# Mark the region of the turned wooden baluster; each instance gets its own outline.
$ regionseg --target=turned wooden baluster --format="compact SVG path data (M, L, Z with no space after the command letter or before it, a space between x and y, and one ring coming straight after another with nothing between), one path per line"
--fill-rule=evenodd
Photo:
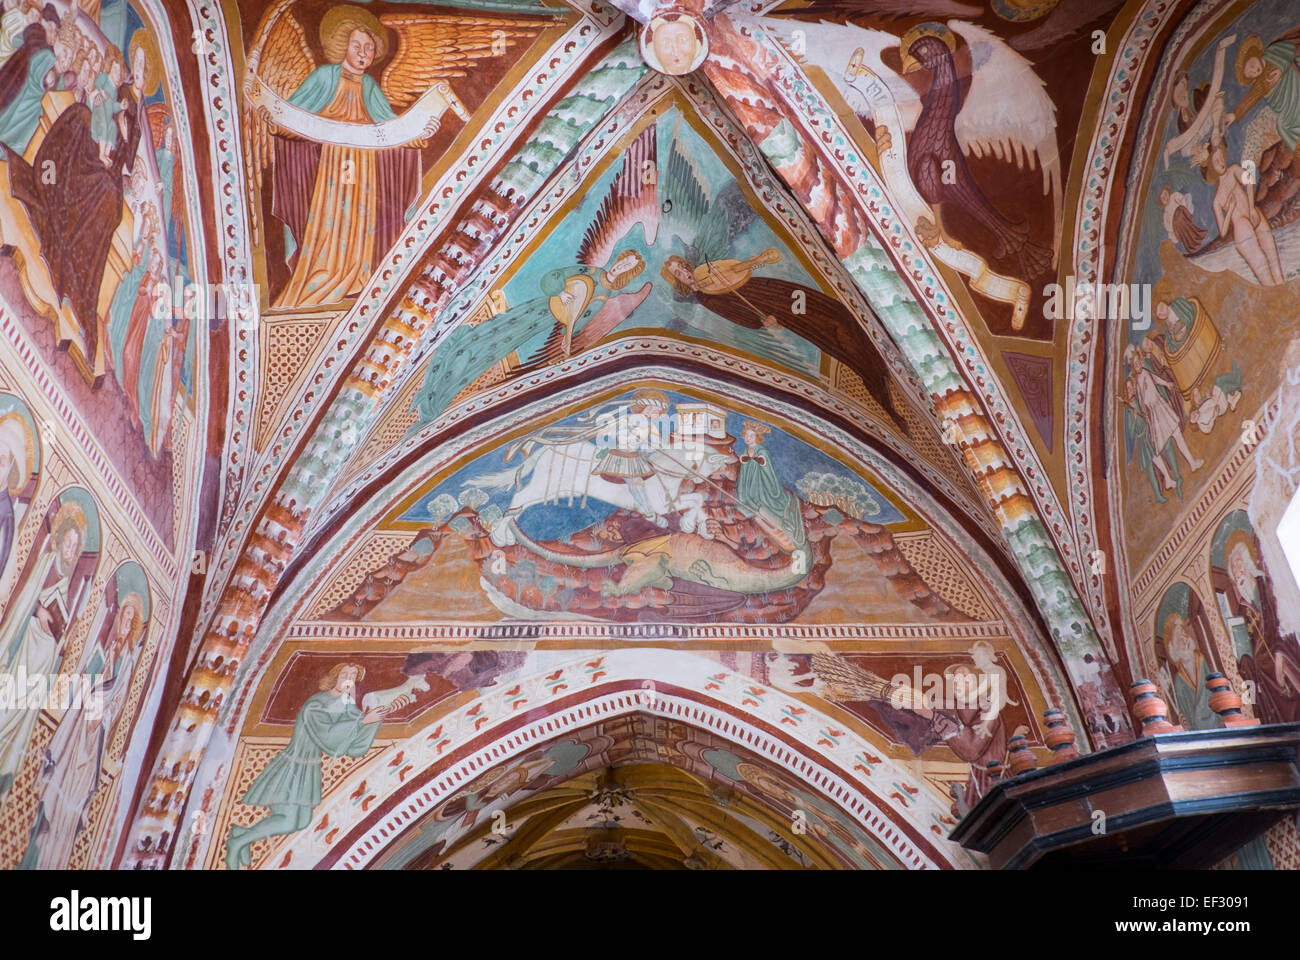
M1247 718L1242 712L1242 698L1234 691L1225 675L1217 672L1207 675L1206 686L1211 692L1208 704L1219 716L1224 727L1228 728L1260 725L1260 720L1256 718Z
M1008 740L1010 768L1013 776L1032 770L1037 768L1037 760L1030 747L1026 736L1022 733L1017 733Z
M1130 687L1130 691L1133 696L1133 716L1140 722L1140 732L1142 736L1148 736L1181 731L1182 727L1168 722L1168 705L1159 695L1157 686L1147 679L1143 678L1133 682Z
M1045 710L1043 716L1047 727L1045 742L1052 751L1051 763L1054 764L1076 759L1079 755L1076 745L1076 736L1070 727L1063 711L1055 707Z

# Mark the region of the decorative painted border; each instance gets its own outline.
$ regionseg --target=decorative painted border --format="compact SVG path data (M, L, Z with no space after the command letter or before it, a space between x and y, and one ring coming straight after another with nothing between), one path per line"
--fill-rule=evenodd
M793 641L816 642L851 640L899 642L956 641L1010 638L1010 631L1003 622L914 624L908 623L870 624L784 624L774 625L717 623L709 624L647 623L627 624L573 620L561 622L543 621L509 621L497 623L452 622L411 624L374 622L346 623L323 621L297 621L284 632L283 640L374 641L407 641L460 643L469 641L538 642L551 640L578 643L601 643L683 641Z

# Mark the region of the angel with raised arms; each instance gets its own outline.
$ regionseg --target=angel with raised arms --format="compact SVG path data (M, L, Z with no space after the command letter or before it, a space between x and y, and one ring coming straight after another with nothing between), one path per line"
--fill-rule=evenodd
M420 193L423 150L449 108L465 121L470 117L449 86L448 79L466 76L474 61L503 55L510 46L541 31L545 22L492 17L468 18L420 13L375 15L360 6L341 5L330 8L319 21L318 37L325 64L319 64L307 30L295 15L296 0L282 0L267 12L256 36L244 85L247 150L255 182L262 184L266 167L273 167L271 213L285 225L285 261L292 274L273 302L276 307L311 306L334 303L356 293L369 279L379 259L400 234L409 209ZM382 65L380 80L370 73Z

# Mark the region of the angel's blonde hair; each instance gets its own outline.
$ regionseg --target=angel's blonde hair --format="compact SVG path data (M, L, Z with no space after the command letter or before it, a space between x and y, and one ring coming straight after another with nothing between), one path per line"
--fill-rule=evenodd
M358 18L349 17L339 21L327 37L322 37L322 46L326 59L331 63L342 63L345 59L352 32L359 30L370 36L375 42L375 62L381 60L387 51L387 39L383 30L378 23L367 23Z

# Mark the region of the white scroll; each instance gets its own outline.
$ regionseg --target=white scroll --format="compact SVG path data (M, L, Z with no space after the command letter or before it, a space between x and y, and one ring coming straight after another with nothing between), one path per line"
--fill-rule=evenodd
M867 99L878 130L885 127L890 133L890 148L878 152L881 172L903 215L914 227L922 220L929 220L940 233L937 242L925 244L933 257L969 279L971 289L995 301L1013 305L1012 330L1021 330L1028 312L1030 289L1022 280L993 272L986 260L972 251L955 244L942 233L937 214L916 191L907 168L905 130L895 102L886 84L864 64L859 49L849 64L845 80Z
M449 108L463 120L468 121L469 113L444 81L435 82L407 111L392 119L381 123L357 123L327 119L296 106L281 98L259 77L253 77L245 90L251 105L282 130L310 140L363 149L385 149L403 146L413 141L428 137L437 131L442 116Z

